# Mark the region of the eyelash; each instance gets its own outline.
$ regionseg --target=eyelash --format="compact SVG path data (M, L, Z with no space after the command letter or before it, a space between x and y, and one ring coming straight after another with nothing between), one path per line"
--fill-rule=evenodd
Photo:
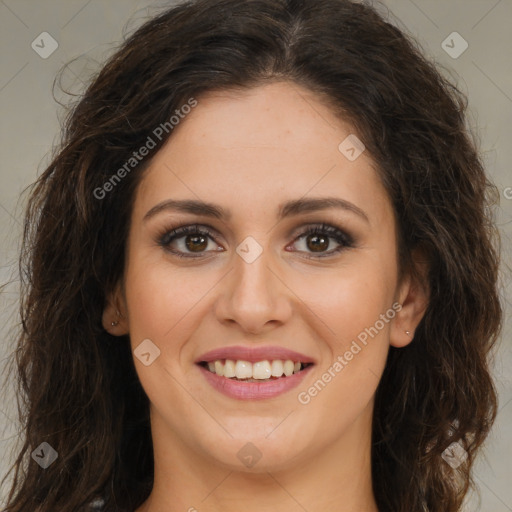
M157 237L157 243L167 251L180 258L201 258L205 252L193 255L170 249L169 245L175 240L191 234L200 235L211 238L215 243L215 233L209 226L195 224L175 228L165 231ZM295 237L294 242L310 235L326 235L340 244L337 248L326 253L310 256L304 256L302 257L313 259L328 257L338 253L348 248L354 248L354 241L352 237L338 228L324 223L312 225Z

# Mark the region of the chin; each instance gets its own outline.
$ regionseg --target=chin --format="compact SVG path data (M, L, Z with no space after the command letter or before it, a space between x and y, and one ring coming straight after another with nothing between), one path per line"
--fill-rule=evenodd
M307 447L304 443L304 438L295 438L286 434L284 429L279 436L274 432L269 435L270 429L264 434L256 432L251 433L251 428L245 428L246 435L233 438L224 438L213 443L203 442L203 449L219 464L232 471L254 474L280 471L290 469L297 466L302 458L306 458Z

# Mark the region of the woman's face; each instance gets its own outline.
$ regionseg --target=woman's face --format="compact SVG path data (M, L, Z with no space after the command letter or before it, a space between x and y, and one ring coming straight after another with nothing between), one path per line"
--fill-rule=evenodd
M409 342L417 320L408 279L398 286L395 219L391 203L375 172L368 152L354 144L353 131L312 93L294 84L279 82L242 92L209 93L181 120L167 144L156 154L137 191L131 222L122 303L138 375L151 403L153 442L169 455L246 471L263 471L290 468L301 461L326 460L334 447L347 455L368 449L374 395L381 376L390 344L401 346ZM290 376L287 361L314 363ZM171 229L196 225L195 230L173 236ZM249 378L254 381L239 381L219 373ZM171 201L189 203L178 208ZM266 379L273 373L284 376ZM311 235L306 230L317 227Z

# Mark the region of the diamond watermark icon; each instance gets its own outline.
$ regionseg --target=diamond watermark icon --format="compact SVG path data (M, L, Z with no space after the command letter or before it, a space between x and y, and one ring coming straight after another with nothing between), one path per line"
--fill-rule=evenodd
M43 442L31 453L31 457L38 463L41 468L46 469L58 458L58 454L49 443Z
M59 45L57 41L47 32L42 32L32 41L31 46L34 51L43 59L46 59L52 55L57 49Z
M263 251L262 247L252 236L248 236L237 246L236 251L239 255L247 263L251 263L255 261L259 257Z
M159 348L149 339L144 339L134 350L134 355L146 366L150 365L159 357L161 352Z
M468 457L468 455L466 451L461 444L457 441L450 444L443 452L441 456L454 470L461 465Z
M262 454L254 444L250 442L248 442L238 451L237 456L238 458L246 467L251 468L262 458Z
M467 41L457 32L453 32L447 36L447 37L441 44L442 49L448 54L451 58L456 59L465 52L469 45Z
M354 134L350 134L339 144L338 148L341 153L350 161L355 161L365 150L365 146L361 140Z

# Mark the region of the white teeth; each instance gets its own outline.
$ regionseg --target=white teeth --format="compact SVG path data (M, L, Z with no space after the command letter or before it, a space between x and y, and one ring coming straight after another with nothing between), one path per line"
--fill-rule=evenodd
M257 362L253 364L253 373L252 377L255 379L267 379L271 377L271 366L268 360L264 360L266 361Z
M223 376L223 366L222 362L217 360L216 362L215 360L215 373L220 376Z
M275 377L280 377L284 374L283 367L283 362L280 360L276 360L272 361L271 371L271 375Z
M235 362L232 360L226 360L224 364L223 375L225 377L230 378L235 377L236 373L235 372Z
M247 361L239 360L236 362L235 369L235 375L238 379L251 378L253 377L253 364Z
M293 361L289 360L286 360L283 365L284 371L285 376L291 376L293 373L294 369L294 365Z
M253 363L243 360L228 360L219 360L208 362L207 365L209 371L223 377L230 378L257 380L268 380L273 377L278 378L283 376L289 376L300 371L304 366L304 364L290 360L264 360Z

